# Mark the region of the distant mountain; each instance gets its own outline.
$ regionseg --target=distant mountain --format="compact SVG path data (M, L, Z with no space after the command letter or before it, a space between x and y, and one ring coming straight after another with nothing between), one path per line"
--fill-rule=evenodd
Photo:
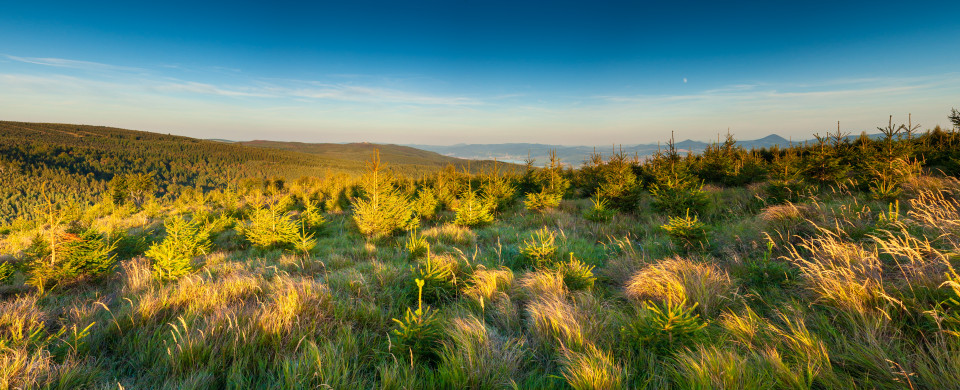
M445 146L417 144L406 145L414 148L435 152L445 156L469 159L495 159L506 162L521 163L529 157L535 160L536 165L544 165L549 159L549 153L554 149L563 163L577 166L588 160L595 151L606 157L615 152L622 151L630 155L635 155L641 158L651 156L659 149L663 148L664 144L648 144L605 146L573 146L526 143L508 143L506 144L460 144ZM789 145L790 141L776 134L772 134L763 138L755 140L737 141L738 145L748 149L770 147L776 145L785 146ZM682 152L701 152L712 143L690 140L676 142L676 147Z

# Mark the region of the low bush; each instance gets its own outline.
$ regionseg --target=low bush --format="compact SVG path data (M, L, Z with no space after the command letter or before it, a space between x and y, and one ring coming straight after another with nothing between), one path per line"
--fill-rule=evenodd
M545 190L538 192L531 192L526 195L526 199L524 203L527 210L534 211L542 211L550 209L554 209L558 207L562 198L562 194Z
M702 249L707 246L707 232L706 225L699 221L696 215L691 218L688 208L687 213L684 217L669 217L668 223L660 226L667 234L676 247L682 250L687 251Z
M412 365L414 359L422 359L429 362L437 360L443 334L443 326L436 312L428 306L423 307L422 290L426 282L420 278L415 281L418 289L418 305L417 310L407 309L403 318L399 319L394 318L393 321L396 325L390 335L391 343L398 358L405 360L409 355Z
M536 267L543 267L553 265L556 260L557 249L556 240L556 234L552 231L546 228L541 228L532 234L529 238L524 240L520 252L527 264Z
M110 253L115 249L115 243L107 243L102 236L91 230L85 230L78 233L68 232L50 235L53 239L45 239L38 236L27 251L32 257L29 274L28 283L43 291L49 288L74 281L81 277L88 276L96 277L107 273L115 264L116 257Z
M704 329L707 324L694 312L697 305L688 306L684 300L677 302L670 300L660 303L646 301L643 305L621 330L624 344L636 351L650 350L660 354L670 354L682 348L691 347L701 340L705 334Z
M593 288L596 278L592 272L594 268L582 262L581 260L575 258L571 252L569 260L560 264L559 270L563 277L564 283L568 289L572 291L583 290L589 290Z
M192 260L196 257L207 253L210 249L209 232L202 225L200 221L194 220L188 221L180 217L176 217L165 221L165 238L159 243L153 245L146 251L145 256L153 260L154 275L159 279L176 279L193 271Z

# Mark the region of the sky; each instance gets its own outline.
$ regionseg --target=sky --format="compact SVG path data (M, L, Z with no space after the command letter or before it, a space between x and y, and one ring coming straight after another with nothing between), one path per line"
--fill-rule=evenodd
M812 1L799 2L579 1L270 1L65 2L37 1L0 1L0 120L104 125L205 138L285 140L307 142L366 142L416 144L495 143L525 142L571 145L635 144L663 141L674 131L678 139L709 140L728 130L740 139L755 139L774 133L799 140L836 129L838 120L844 133L874 132L893 115L896 122L906 122L908 114L925 128L948 125L949 110L960 103L960 2Z

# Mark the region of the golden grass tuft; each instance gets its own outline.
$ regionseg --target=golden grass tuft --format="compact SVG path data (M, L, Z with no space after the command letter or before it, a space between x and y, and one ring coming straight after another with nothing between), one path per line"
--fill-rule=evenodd
M423 230L421 237L429 238L442 243L462 245L472 244L476 242L476 235L469 227L461 226L451 223L449 223Z
M618 389L622 388L625 374L623 369L616 363L611 353L599 349L591 345L587 345L580 353L568 349L564 350L561 362L563 377L572 388L578 390L589 390Z
M275 277L268 287L270 291L267 301L263 303L259 310L258 321L261 329L270 334L280 334L290 332L293 327L312 326L323 323L331 308L331 297L328 288L324 285L310 278L303 278Z
M514 272L508 268L492 269L488 269L481 267L474 271L464 290L464 295L476 301L493 302L506 296L506 292L512 287L514 280Z
M509 388L513 378L518 377L525 362L523 348L525 341L521 338L510 338L502 335L473 316L454 318L447 328L449 340L444 343L444 349L441 355L442 362L438 368L438 372L445 383L450 383L462 388Z
M544 269L533 271L526 273L519 283L523 290L524 297L528 299L545 298L561 298L567 295L567 289L563 279L563 274L559 271Z
M818 302L854 313L862 313L874 312L884 299L883 282L883 271L881 262L876 251L869 251L856 244L843 241L838 233L822 230L822 235L809 239L803 239L799 249L795 247L790 248L790 260L798 266L809 290L815 294Z
M680 302L685 300L689 305L698 304L697 310L704 315L713 315L721 310L732 301L736 292L736 288L727 273L716 266L711 264L697 262L678 257L674 257L649 265L638 272L628 281L626 288L626 295L635 301Z
M804 205L799 205L789 202L784 204L768 206L761 211L759 215L760 220L772 226L781 226L793 224L800 222L808 216L810 212L809 207Z
M530 303L527 308L529 328L534 338L540 345L562 349L580 350L586 343L583 330L577 316L576 309L560 297L553 296L544 298Z

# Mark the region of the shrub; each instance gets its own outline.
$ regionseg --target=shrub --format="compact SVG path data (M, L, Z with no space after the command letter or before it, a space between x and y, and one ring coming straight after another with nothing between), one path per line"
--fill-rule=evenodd
M560 265L559 270L563 277L564 283L568 289L573 291L580 290L588 290L593 288L596 278L592 272L594 267L586 264L578 259L574 258L573 253L570 253L570 259Z
M207 253L210 249L209 232L202 226L201 222L196 220L188 221L177 216L165 222L166 235L163 241L150 247L144 255L153 260L154 275L159 279L174 279L192 272L192 267L191 263L193 258Z
M416 267L412 268L412 274L417 283L420 296L428 302L433 303L439 303L450 299L456 296L458 292L457 269L457 265L452 258L441 256L432 256L428 249L425 258L420 261Z
M796 268L792 267L787 263L775 261L772 257L773 242L768 240L767 247L767 251L761 259L748 261L744 264L742 277L744 286L759 289L763 289L784 287L788 283L796 279L798 275Z
M417 198L412 202L415 215L421 219L433 219L439 206L439 200L435 194L435 191L431 188L427 187L419 190L418 193Z
M27 251L33 256L28 284L38 287L43 292L49 284L56 285L69 282L83 276L98 276L106 273L114 266L116 258L111 253L115 247L115 243L106 243L100 235L90 229L79 233L68 233L51 234L52 242L38 237Z
M526 208L531 211L542 211L558 207L562 198L562 194L545 190L538 192L531 192L526 195L526 199L524 203Z
M0 285L6 283L9 278L13 275L14 268L11 262L0 262Z
M618 153L614 153L608 161L600 167L600 182L595 195L604 197L614 209L625 212L630 212L636 210L639 204L640 196L642 190L638 178L632 170L637 161L631 162L622 150Z
M536 267L544 267L554 264L557 248L555 241L556 237L555 233L546 228L541 228L532 234L529 239L523 240L523 245L520 249L520 253L527 262L527 264L531 264Z
M693 210L696 215L705 211L708 201L706 194L702 189L704 182L690 172L689 164L681 160L672 138L667 144L667 153L658 152L654 157L650 165L654 179L650 187L650 191L654 198L653 204L654 208L672 215L680 215L689 210Z
M706 325L694 311L697 305L687 306L684 300L677 302L668 299L666 302L658 303L647 301L627 324L621 328L621 334L626 345L636 351L651 350L659 354L669 354L680 348L692 346L703 337Z
M315 248L318 242L314 237L314 233L308 233L305 228L301 224L300 232L297 236L292 244L292 248L297 251L302 253L306 256Z
M409 230L418 225L419 221L413 214L414 208L408 198L395 187L389 175L385 173L377 151L368 166L368 173L364 176L361 186L363 196L355 201L353 207L353 218L360 232L369 237L379 237L392 235L405 230Z
M454 209L456 216L454 223L460 226L471 227L483 226L493 222L494 219L491 208L494 204L482 202L475 192L471 190L467 190L464 195L460 200L458 205Z
M592 205L591 209L584 214L585 219L595 222L606 222L610 220L616 212L607 208L607 200L602 198L599 193L595 197L591 199Z
M429 252L430 247L427 241L423 236L418 234L416 229L410 231L410 234L405 246L408 252L409 259L418 259L427 255Z
M277 207L263 208L258 208L254 209L249 218L238 230L247 240L257 248L261 249L282 248L288 248L298 241L301 232L296 223L289 214L281 212Z
M491 174L487 176L481 187L482 197L483 203L489 206L492 212L503 212L515 199L516 188L510 183L506 177L500 175L499 168L495 163L494 169Z
M392 319L396 325L392 332L391 343L404 357L409 355L412 363L415 356L430 362L436 359L442 336L442 324L438 318L435 311L428 306L424 309L422 297L422 290L425 284L425 280L417 279L416 284L418 288L418 308L416 312L408 307L403 319Z
M322 213L320 207L310 200L308 199L304 201L304 209L301 213L299 219L303 228L312 231L319 231L326 224L326 220Z
M685 217L669 217L668 223L661 226L667 233L674 245L681 249L686 251L698 249L702 249L706 245L707 237L706 226L695 216L691 217L688 209Z

